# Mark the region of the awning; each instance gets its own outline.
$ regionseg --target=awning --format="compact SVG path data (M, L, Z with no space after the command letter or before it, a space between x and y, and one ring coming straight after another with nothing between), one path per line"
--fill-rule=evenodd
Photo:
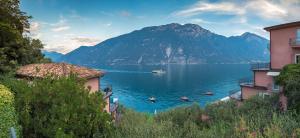
M267 72L267 75L270 76L277 76L281 73L279 72Z

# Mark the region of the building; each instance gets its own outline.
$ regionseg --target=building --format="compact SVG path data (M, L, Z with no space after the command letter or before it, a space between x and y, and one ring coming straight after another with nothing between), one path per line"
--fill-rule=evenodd
M22 78L28 79L37 78L44 78L50 75L58 76L67 76L71 74L75 74L80 78L86 79L85 87L89 89L91 93L93 93L100 90L100 78L104 76L104 73L100 71L95 70L84 67L77 66L65 63L43 63L41 64L31 64L20 67L17 71L17 77ZM108 92L103 92L104 97L102 98L106 101L106 105L104 110L110 113L111 109L111 107L116 107L113 105L111 105L110 100L112 93L111 91L106 91ZM114 111L116 110L115 108Z
M262 95L268 95L274 93L280 93L280 102L285 111L287 103L287 100L281 90L281 87L276 85L274 82L274 77L279 75L281 70L285 65L290 64L296 64L300 63L300 21L297 22L287 23L264 28L264 29L270 33L270 41L269 45L270 55L270 63L262 63L252 64L251 68L253 72L253 80L251 81L245 80L240 82L241 90L241 97L240 95L241 100L245 100L257 94Z

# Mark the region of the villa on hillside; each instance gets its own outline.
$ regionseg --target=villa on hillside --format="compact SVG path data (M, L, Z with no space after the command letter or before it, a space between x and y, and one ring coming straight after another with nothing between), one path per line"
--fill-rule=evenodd
M253 81L245 80L240 82L241 89L240 90L240 100L244 100L248 99L253 96L258 94L261 95L269 95L273 93L280 93L280 100L281 106L285 111L287 107L287 99L284 95L282 91L282 87L279 86L274 83L274 77L279 75L281 70L285 65L290 64L300 64L300 21L294 22L263 28L270 33L270 43L269 47L270 53L270 63L259 63L251 65L251 68L253 72ZM231 97L237 97L236 94Z
M48 75L63 76L67 76L71 74L75 74L80 78L86 79L85 87L90 90L91 93L93 93L100 90L100 78L104 76L104 73L100 71L95 70L84 67L77 66L65 63L45 63L41 64L31 64L20 67L17 71L17 77L20 78L30 79L35 78L44 78L48 76ZM114 117L116 114L117 104L111 104L110 102L110 98L112 94L111 88L110 91L103 92L104 97L103 98L106 103L104 110L105 111L112 114Z

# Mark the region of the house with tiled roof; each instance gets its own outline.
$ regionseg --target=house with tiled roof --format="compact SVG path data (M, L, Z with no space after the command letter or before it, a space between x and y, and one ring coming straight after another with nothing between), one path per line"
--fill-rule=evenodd
M20 67L17 71L17 77L22 78L30 79L35 78L44 78L50 75L59 77L62 76L68 76L72 74L75 74L80 78L86 79L85 87L89 89L91 93L97 92L97 91L101 90L100 87L100 78L104 76L104 72L87 68L85 67L77 66L65 63L42 63L40 64L31 64ZM110 98L112 94L112 93L111 89L107 89L111 91L109 91L103 92L104 98L103 96L104 101L105 99L106 105L104 110L110 113L111 111L115 112L115 108L115 106L112 106L114 110L111 110Z

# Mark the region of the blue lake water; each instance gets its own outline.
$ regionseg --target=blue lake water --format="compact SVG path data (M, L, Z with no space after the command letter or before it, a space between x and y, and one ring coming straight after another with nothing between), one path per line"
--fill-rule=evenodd
M239 88L238 81L241 78L248 77L252 75L248 64L205 64L201 65L187 65L143 66L117 66L99 67L106 72L105 76L101 79L101 88L108 84L112 85L113 89L113 97L118 98L120 103L125 106L141 112L146 112L153 113L155 110L160 111L182 105L189 104L196 102L203 106L208 103L213 102L227 96L230 90L237 89ZM161 75L153 74L150 72L156 69L162 69L166 71L166 73ZM184 102L180 101L180 96L186 96L193 102ZM202 94L207 91L211 91L215 94L210 97ZM157 102L152 103L147 99L152 96L156 97Z

